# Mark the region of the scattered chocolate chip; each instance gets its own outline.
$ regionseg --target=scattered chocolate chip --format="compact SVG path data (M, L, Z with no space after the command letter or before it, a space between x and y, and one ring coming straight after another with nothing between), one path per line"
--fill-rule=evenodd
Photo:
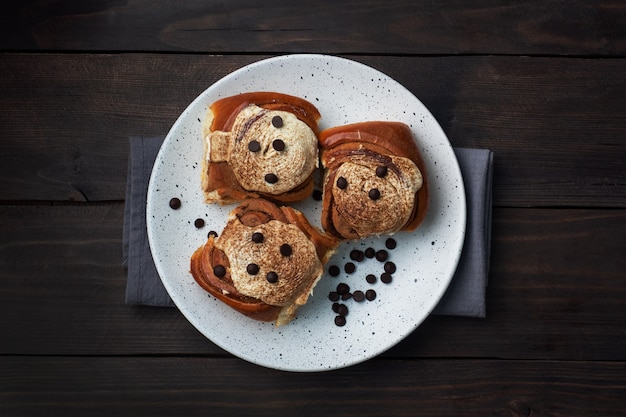
M350 290L350 286L344 283L341 283L337 285L337 292L340 296L341 295L348 293Z
M369 274L367 275L366 276L366 281L371 284L372 284L376 283L377 279L377 277L373 274Z
M334 301L334 302L339 300L340 296L339 295L336 291L331 291L333 292L330 292L328 297L330 301Z
M254 232L252 235L251 240L255 243L262 243L264 240L264 235L260 232Z
M340 189L344 189L348 186L347 181L344 177L339 177L336 182L337 187Z
M332 308L333 312L338 313L338 307L342 304L335 302L334 302L332 306Z
M279 116L277 115L272 118L272 125L276 128L281 128L283 125L283 119Z
M254 275L258 274L260 268L258 267L260 266L254 263L251 263L247 265L246 269L249 275Z
M312 196L314 200L319 201L321 201L323 198L323 193L322 191L318 189L314 189L313 192Z
M252 140L252 141L248 143L248 147L249 151L254 152L256 152L255 153L259 151L261 147L259 142L255 140Z
M340 268L336 265L331 265L328 270L329 274L334 277L338 276L340 273Z
M345 325L346 323L346 318L343 316L339 315L335 317L334 322L338 327L341 327Z
M388 238L387 240L386 238L385 244L386 248L392 250L396 248L397 244L396 240L392 238Z
M370 258L370 259L374 257L376 252L374 248L369 247L364 251L364 255L368 258Z
M375 200L374 201L379 199L381 195L379 190L377 188L373 188L368 192L368 196L371 200Z
M388 252L386 250L380 249L382 250L377 251L375 255L376 259L381 262L383 262L387 260L388 256Z
M345 272L349 274L351 274L355 272L356 268L355 264L351 262L347 262L344 267Z
M376 297L376 292L373 290L371 289L366 291L365 296L368 301L373 301Z
M293 251L291 246L290 245L285 243L280 246L280 252L282 256L287 257L291 256Z
M211 236L216 237L218 236L218 233L216 231L212 230L210 232L209 230L207 237L210 238Z
M266 274L266 280L270 283L276 283L278 280L278 276L276 272L272 271L271 271Z
M177 198L172 198L169 202L170 209L171 208L175 210L181 207L181 200Z
M386 273L392 274L396 272L396 266L394 262L389 261L384 264L384 269Z
M344 304L339 304L339 305L337 308L337 312L339 315L344 317L347 316L349 311L347 306Z
M225 276L226 274L226 270L224 266L222 265L216 265L213 269L213 273L216 277L221 278Z
M275 139L272 143L273 148L277 151L283 151L285 148L285 144L283 140L279 139Z
M343 301L348 300L353 297L353 294L350 292L344 294L343 295L342 293L341 298Z
M267 173L264 178L267 183L274 184L277 182L278 182L278 178L275 174L271 173Z
M362 302L365 298L365 294L360 290L356 290L358 291L354 291L353 296L354 300L358 302Z
M385 272L381 274L381 281L386 284L387 284L391 283L392 279L392 275L389 273Z
M199 218L194 221L194 224L196 228L200 228L204 227L205 223L205 221L203 219Z
M378 166L376 169L376 173L377 177L382 178L386 176L388 171L388 170L387 166L383 166L385 165L381 166Z
M364 255L363 251L361 251L357 249L353 249L350 253L350 257L351 259L356 261L359 262L363 261L365 255Z

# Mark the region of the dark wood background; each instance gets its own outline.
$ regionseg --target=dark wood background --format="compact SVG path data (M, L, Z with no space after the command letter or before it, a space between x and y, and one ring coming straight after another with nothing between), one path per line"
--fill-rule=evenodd
M19 1L3 1L0 13L0 416L76 415L260 415L603 416L626 416L626 2L605 0L535 1L271 1ZM124 306L125 271L122 267L122 230L129 136L165 134L184 108L209 85L239 67L270 56L298 52L326 53L348 57L381 70L407 87L432 111L454 146L489 148L495 152L492 258L485 319L432 316L407 339L378 358L350 368L326 373L295 374L264 369L231 356L200 335L176 309Z

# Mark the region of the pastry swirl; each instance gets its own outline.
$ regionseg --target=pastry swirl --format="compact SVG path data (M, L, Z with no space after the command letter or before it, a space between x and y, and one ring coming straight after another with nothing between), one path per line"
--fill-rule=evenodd
M322 226L326 232L340 239L358 239L374 235L390 234L403 230L414 230L425 217L427 205L427 187L423 163L409 127L399 122L364 122L328 129L320 133L320 141L322 152L322 164L326 172L324 182L322 216Z
M305 303L323 272L323 266L337 246L337 240L326 236L310 225L301 212L289 207L280 207L264 199L248 199L235 208L229 215L227 223L219 237L210 236L206 244L196 250L191 259L191 273L201 287L236 310L257 320L274 321L278 325L285 324L294 318L297 309Z
M320 116L316 108L305 100L284 94L258 92L229 97L217 101L210 107L204 129L205 143L205 156L203 161L202 184L207 202L230 203L249 197L262 197L279 202L294 202L304 199L312 192L314 171L318 166L318 151L317 122Z

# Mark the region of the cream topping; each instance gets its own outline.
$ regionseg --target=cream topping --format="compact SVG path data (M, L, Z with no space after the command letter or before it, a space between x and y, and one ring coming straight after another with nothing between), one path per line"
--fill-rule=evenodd
M297 226L274 220L254 227L245 226L236 217L231 219L219 238L215 242L215 246L224 251L230 262L230 275L234 285L240 293L259 299L268 304L279 306L289 305L295 301L303 305L312 286L322 274L323 267L317 255L315 246ZM256 243L251 239L254 232L261 232L264 237L263 243ZM281 253L280 246L287 243L293 251L288 257ZM278 278L273 284L266 277L269 272L275 272ZM251 274L248 267L251 263L258 266L257 273Z
M420 170L410 159L397 156L390 156L392 162L384 177L376 176L376 168L381 165L376 160L364 155L355 155L338 167L331 190L334 199L337 212L354 230L361 238L373 234L394 233L402 228L409 220L413 212L415 201L415 193L421 188L423 180ZM343 190L337 185L337 181L340 177L345 178L347 185ZM377 190L379 197L373 200L370 195L370 190Z
M311 128L292 113L283 111L266 110L255 105L250 105L242 110L237 116L230 132L211 132L206 136L208 162L227 161L238 181L244 189L276 195L290 191L306 181L311 176L318 164L318 144L317 137ZM276 117L280 118L280 125L271 122ZM253 146L250 142L257 142Z

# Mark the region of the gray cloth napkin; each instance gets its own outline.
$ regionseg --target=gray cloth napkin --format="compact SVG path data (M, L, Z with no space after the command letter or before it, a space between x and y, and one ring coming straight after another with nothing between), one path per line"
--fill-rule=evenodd
M493 154L490 150L480 149L454 148L464 180L467 199L467 226L463 251L454 277L446 293L433 312L434 314L473 317L486 317L485 295L489 266L491 227L491 186ZM128 270L126 294L126 303L134 305L165 306L174 306L161 281L156 269L148 243L145 214L147 188L153 164L164 137L131 137L126 199L123 232L123 264Z

